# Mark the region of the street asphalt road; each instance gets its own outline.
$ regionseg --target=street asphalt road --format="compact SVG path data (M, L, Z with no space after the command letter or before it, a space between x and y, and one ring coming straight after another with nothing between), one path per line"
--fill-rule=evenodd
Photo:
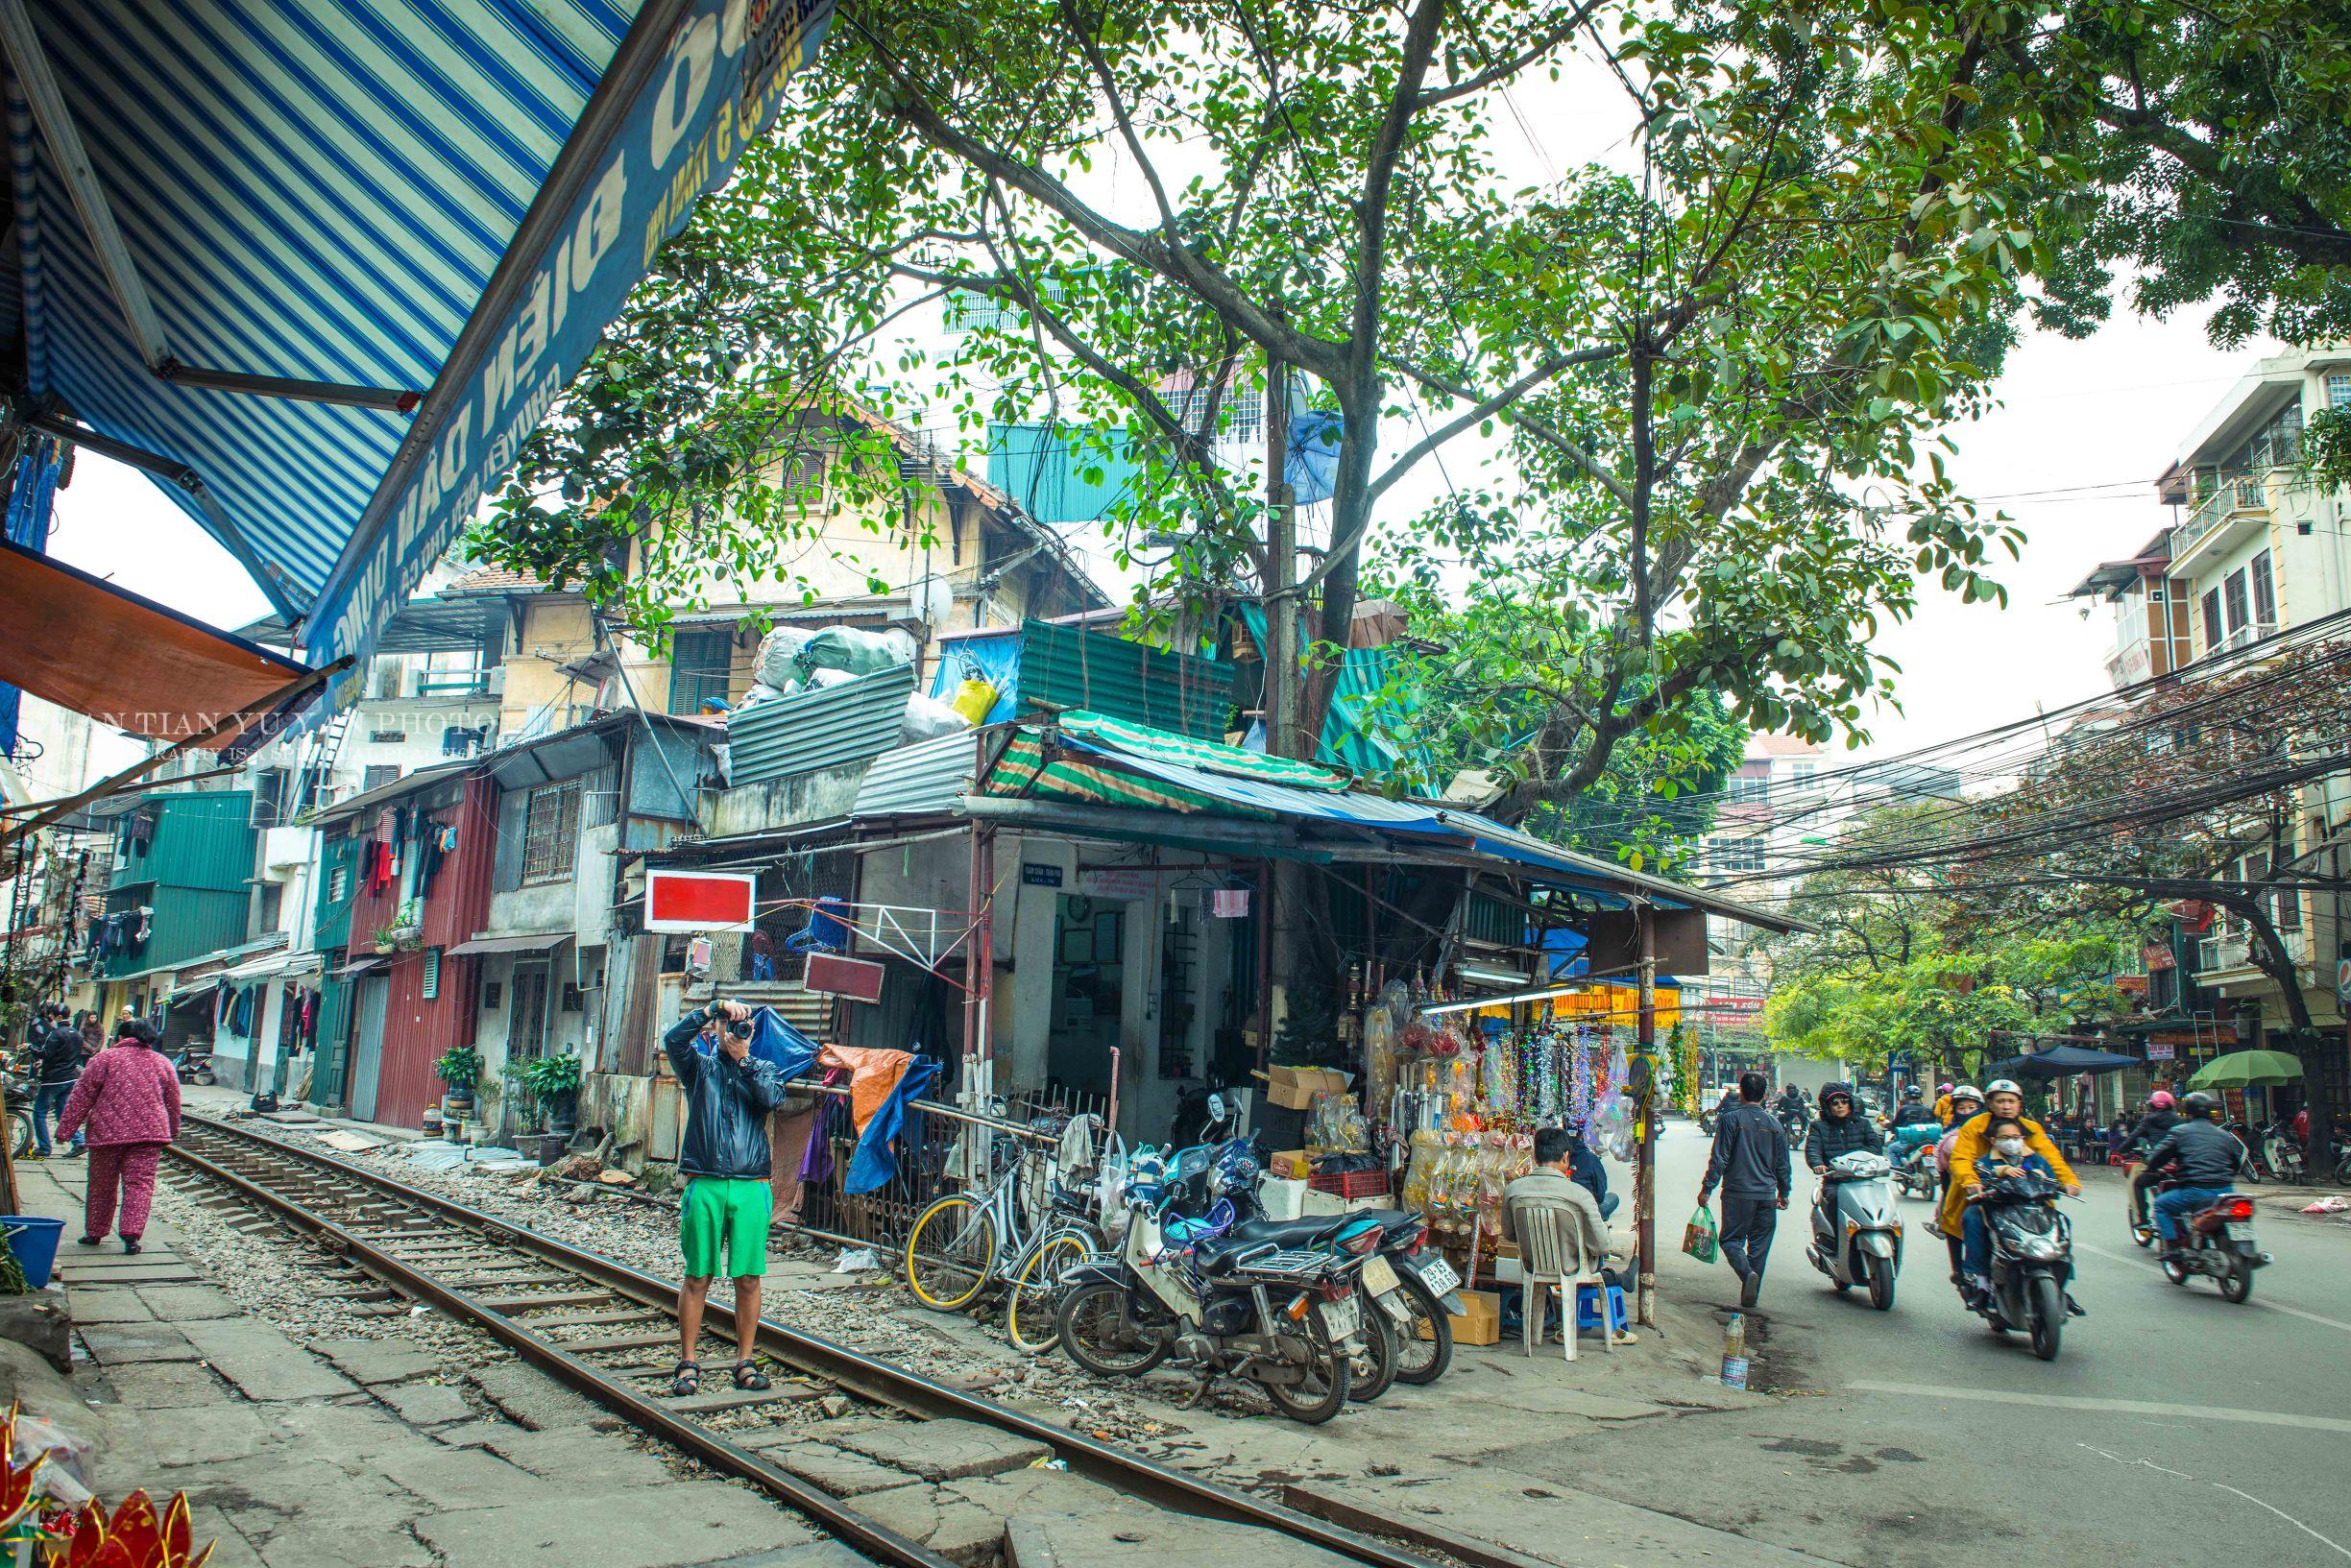
M2120 1171L2088 1173L2084 1200L2068 1206L2075 1223L2078 1298L2091 1315L2069 1325L2058 1361L2040 1363L2018 1336L2001 1341L1958 1305L1942 1242L1925 1232L1929 1203L1904 1199L1908 1248L1894 1308L1880 1315L1856 1295L1837 1296L1805 1257L1810 1179L1797 1160L1797 1193L1781 1220L1762 1299L1756 1385L1779 1394L1770 1408L1701 1413L1513 1454L1512 1464L1585 1488L1853 1564L2176 1562L2218 1550L2232 1560L2303 1565L2351 1560L2351 1225L2264 1216L2259 1239L2277 1260L2258 1274L2249 1303L2228 1305L2208 1279L2174 1288L2126 1235ZM1660 1146L1660 1242L1674 1248L1694 1198L1707 1143L1690 1122L1670 1122ZM1732 1274L1673 1253L1661 1283L1686 1299L1732 1301Z

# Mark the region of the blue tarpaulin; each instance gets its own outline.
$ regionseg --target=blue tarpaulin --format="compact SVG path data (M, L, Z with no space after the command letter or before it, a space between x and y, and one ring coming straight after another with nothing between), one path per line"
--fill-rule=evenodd
M943 639L930 695L951 701L963 680L975 678L986 681L997 691L997 700L985 722L994 723L1010 719L1017 713L1023 638L1018 628Z

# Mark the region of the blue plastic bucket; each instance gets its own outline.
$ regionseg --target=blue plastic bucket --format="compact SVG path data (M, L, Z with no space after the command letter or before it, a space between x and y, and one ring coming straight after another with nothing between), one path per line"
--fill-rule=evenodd
M64 1222L61 1219L19 1216L0 1216L0 1227L4 1227L8 1245L24 1274L30 1288L36 1291L46 1288L51 1278Z

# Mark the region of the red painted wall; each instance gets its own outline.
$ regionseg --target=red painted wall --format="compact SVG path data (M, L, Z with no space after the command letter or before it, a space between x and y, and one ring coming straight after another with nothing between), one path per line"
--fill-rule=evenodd
M384 1039L376 1095L376 1120L389 1124L414 1126L443 1091L431 1066L445 1050L473 1044L475 1028L477 958L448 956L446 952L482 930L489 906L496 835L496 785L484 775L466 778L460 802L430 813L431 820L457 828L456 844L442 864L423 901L423 948L392 955ZM398 916L398 881L380 894L362 889L352 901L351 953L376 952L375 932ZM444 949L436 997L424 999L425 949ZM361 836L373 836L373 821L362 824Z

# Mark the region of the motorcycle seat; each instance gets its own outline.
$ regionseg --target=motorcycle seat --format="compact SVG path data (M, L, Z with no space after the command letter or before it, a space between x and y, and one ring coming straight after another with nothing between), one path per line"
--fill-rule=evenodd
M1235 1239L1252 1243L1272 1242L1285 1249L1317 1247L1334 1241L1341 1230L1365 1216L1351 1215L1311 1216L1290 1220L1257 1219L1244 1221L1234 1227L1232 1234Z
M1226 1275L1247 1257L1261 1255L1276 1249L1268 1247L1266 1238L1245 1238L1234 1233L1200 1241L1193 1246L1195 1264L1206 1275Z

